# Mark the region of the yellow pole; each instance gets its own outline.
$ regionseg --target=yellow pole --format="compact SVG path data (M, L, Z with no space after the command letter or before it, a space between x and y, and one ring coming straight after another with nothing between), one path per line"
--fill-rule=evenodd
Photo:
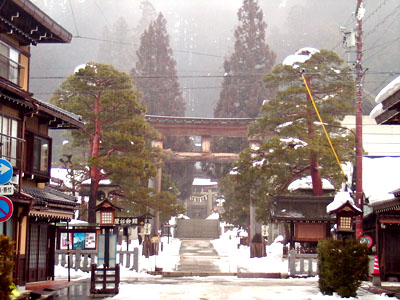
M319 120L322 125L323 129L329 144L337 162L342 173L347 180L347 177L341 165L340 161L336 152L334 148L328 133L321 117L310 90L305 78L304 74L301 74L303 80L308 93Z

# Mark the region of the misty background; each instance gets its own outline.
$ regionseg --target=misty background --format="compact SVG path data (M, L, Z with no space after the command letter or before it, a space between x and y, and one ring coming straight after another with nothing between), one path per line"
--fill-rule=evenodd
M48 100L54 91L65 78L73 73L76 66L91 61L106 63L112 63L121 70L129 73L135 62L135 51L139 48L141 34L143 30L143 0L32 0L35 4L66 29L74 35L71 44L42 44L38 47L32 47L30 89L38 99ZM181 90L186 101L186 116L203 117L212 117L221 87L224 58L232 54L234 41L233 32L238 24L237 12L243 0L148 0L154 8L156 16L160 11L167 20L167 29L170 36L170 45L174 52ZM277 55L276 63L281 63L285 57L306 46L335 51L352 66L354 61L355 49L344 49L342 45L343 35L340 28L355 29L356 21L354 15L357 0L260 0L259 4L264 14L264 19L268 26L266 30L266 42ZM364 114L368 114L374 105L374 98L385 85L400 74L400 4L398 0L368 0L363 2L366 10L363 21L363 67L365 72L364 83ZM108 46L123 50L118 58L106 57L104 53Z

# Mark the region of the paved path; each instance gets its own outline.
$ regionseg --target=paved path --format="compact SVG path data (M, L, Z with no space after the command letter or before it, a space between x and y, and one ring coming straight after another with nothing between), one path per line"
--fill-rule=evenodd
M208 272L212 273L216 272L220 272L219 264L220 258L217 253L212 244L209 240L181 240L180 257L180 264L178 270L179 271L197 273L204 273Z

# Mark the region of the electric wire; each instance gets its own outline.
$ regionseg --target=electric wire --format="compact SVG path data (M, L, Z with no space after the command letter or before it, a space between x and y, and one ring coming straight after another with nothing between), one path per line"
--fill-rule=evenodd
M72 0L69 0L69 3L72 15L75 28L77 35L78 37L79 35L78 29L75 16L71 1Z

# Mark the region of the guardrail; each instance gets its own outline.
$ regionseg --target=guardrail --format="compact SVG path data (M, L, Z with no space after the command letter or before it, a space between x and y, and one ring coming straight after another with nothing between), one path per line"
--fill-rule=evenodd
M55 250L55 265L60 265L64 267L68 267L68 251L70 252L70 268L77 270L81 270L87 272L91 270L91 264L97 264L97 250L85 250L75 249L77 250ZM139 269L138 265L139 259L139 249L135 247L133 251L117 251L117 263L127 268L138 271Z
M289 271L289 275L293 277L300 276L315 276L319 274L317 261L318 259L318 254L300 254L295 251L297 250L290 250L289 253L288 259Z

